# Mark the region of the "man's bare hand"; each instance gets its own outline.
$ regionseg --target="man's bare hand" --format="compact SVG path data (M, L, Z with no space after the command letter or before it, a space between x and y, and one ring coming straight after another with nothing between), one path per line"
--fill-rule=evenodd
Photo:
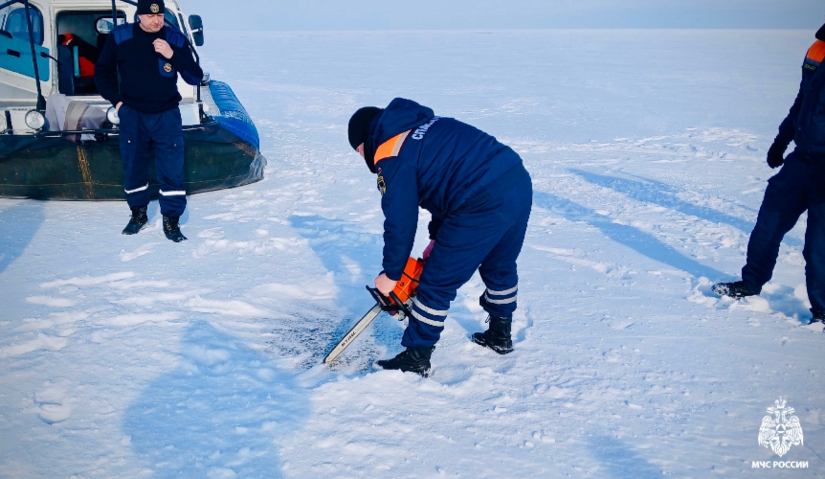
M161 39L156 39L153 43L155 51L161 55L168 60L172 58L174 54L174 52L169 44L165 40Z
M119 111L123 104L122 100L121 102L117 102L119 103L115 106L117 112L119 112Z
M386 274L383 273L377 277L374 282L376 288L386 297L394 290L397 283L397 281L392 280L387 277Z

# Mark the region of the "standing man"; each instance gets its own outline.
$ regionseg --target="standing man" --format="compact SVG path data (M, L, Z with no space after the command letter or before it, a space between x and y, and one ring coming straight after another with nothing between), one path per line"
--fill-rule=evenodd
M809 50L803 64L801 87L788 116L781 124L778 135L768 152L767 163L772 168L783 166L779 173L770 179L755 227L750 237L747 255L747 262L742 271L742 280L731 283L719 283L712 288L717 294L738 298L760 294L763 285L771 279L781 241L786 233L792 229L803 212L808 211L808 222L803 253L806 263L807 293L812 306L813 322L825 322L825 107L825 25L816 34L817 40ZM792 140L797 146L785 160L784 153Z
M431 109L409 100L397 98L385 109L365 106L352 116L348 129L350 145L364 158L369 169L376 174L385 218L384 228L383 271L375 280L375 287L386 296L393 290L404 269L413 247L420 205L432 214L429 230L431 241L424 254L426 261L409 323L400 343L407 349L394 358L376 362L385 369L408 371L427 376L431 367L430 359L457 291L478 270L487 288L479 302L489 315L489 330L473 334L473 341L504 355L512 351L511 329L512 315L516 308L518 281L516 262L522 248L532 203L532 183L519 155L486 133L454 119L437 117Z
M120 118L120 147L124 171L124 188L132 216L122 234L130 235L138 233L147 223L147 206L149 202L148 181L150 155L154 150L157 175L160 186L160 205L165 236L175 242L187 240L179 228L179 220L186 207L186 194L183 176L184 152L181 115L178 106L182 98L177 89L178 72L188 84L199 85L204 73L194 59L185 37L177 30L164 26L164 0L138 0L137 12L140 23L122 25L113 30L101 53L95 69L95 80L101 95L115 106Z

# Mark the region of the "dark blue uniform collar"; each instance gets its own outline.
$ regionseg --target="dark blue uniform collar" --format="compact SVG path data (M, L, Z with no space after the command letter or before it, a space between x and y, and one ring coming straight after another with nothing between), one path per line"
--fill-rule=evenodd
M825 25L824 25L817 31L816 36L816 38L821 41L825 41Z

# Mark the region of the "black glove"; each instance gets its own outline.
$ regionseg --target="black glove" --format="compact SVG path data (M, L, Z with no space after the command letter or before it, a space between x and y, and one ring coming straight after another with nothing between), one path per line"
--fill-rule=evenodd
M784 163L784 153L787 148L787 144L782 143L784 142L775 141L768 151L767 158L767 162L769 166L773 169L782 166Z

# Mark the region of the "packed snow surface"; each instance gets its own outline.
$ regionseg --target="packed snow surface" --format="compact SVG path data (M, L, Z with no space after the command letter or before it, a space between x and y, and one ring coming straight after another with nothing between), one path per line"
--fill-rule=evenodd
M797 92L804 53L813 40L813 31L591 31L311 33L236 33L208 31L204 69L232 86L257 124L268 163L266 180L248 187L192 196L182 229L190 241L176 245L164 239L156 202L150 208L150 227L134 237L119 235L128 218L127 204L0 199L0 478L241 478L478 478L825 477L825 334L809 320L802 253L805 216L784 241L774 278L761 296L737 302L713 296L712 282L737 278L770 171L763 158ZM347 119L360 105L385 105L395 96L407 97L490 132L521 154L535 184L534 207L520 265L519 309L514 324L515 353L503 357L470 343L469 335L486 327L477 299L484 287L477 277L460 290L433 358L431 378L375 370L373 361L399 353L403 325L383 314L330 368L319 363L332 346L373 304L364 288L381 269L382 217L375 180L345 140ZM804 431L804 442L781 457L757 443L761 420L780 395L788 400ZM808 462L805 470L755 470L754 461ZM427 214L421 214L416 254L425 247Z

